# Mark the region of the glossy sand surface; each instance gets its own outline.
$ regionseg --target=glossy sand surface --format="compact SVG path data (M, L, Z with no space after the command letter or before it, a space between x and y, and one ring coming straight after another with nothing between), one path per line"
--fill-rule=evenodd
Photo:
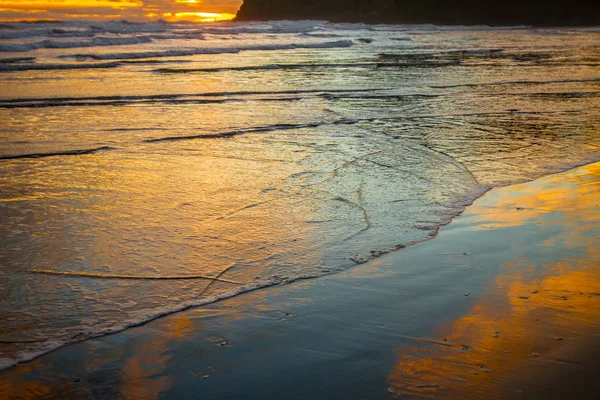
M248 293L215 304L179 313L121 333L72 345L0 374L0 392L4 398L196 399L407 398L498 398L595 398L599 391L594 375L599 358L600 274L600 164L593 164L521 185L492 190L449 225L433 240L398 251L336 275Z

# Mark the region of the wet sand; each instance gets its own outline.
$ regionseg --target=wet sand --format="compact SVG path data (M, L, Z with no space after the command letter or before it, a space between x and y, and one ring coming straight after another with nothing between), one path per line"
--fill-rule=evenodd
M400 398L499 399L598 398L600 391L596 368L600 363L600 162L520 185L493 190L479 200L431 240L381 257L340 274L257 291L203 307L191 309L115 335L78 343L0 373L0 398L205 399L379 399Z

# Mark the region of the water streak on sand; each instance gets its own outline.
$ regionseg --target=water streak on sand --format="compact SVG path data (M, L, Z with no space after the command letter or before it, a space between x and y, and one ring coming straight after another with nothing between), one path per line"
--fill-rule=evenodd
M228 283L236 284L240 284L240 282L214 277L201 275L183 276L140 276L124 275L106 274L85 272L69 271L59 271L36 269L30 269L23 272L37 274L56 275L88 278L111 279L138 280L195 280L200 279L207 280L211 280Z

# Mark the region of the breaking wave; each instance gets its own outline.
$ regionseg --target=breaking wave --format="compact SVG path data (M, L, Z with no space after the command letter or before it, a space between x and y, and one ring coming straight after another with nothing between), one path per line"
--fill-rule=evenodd
M64 41L46 40L30 43L4 44L0 45L0 52L25 52L36 49L56 49L79 48L91 47L114 46L128 45L150 43L152 42L152 36L138 36L136 37L108 38L104 37L95 38L87 41Z

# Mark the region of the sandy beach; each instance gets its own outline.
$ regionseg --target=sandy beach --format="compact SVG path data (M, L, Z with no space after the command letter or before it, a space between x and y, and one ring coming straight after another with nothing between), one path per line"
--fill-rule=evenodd
M558 1L522 4L383 0L27 0L0 0L0 251L0 400L9 399L233 399L600 399L596 375L600 359L600 13L595 6Z
M0 397L8 399L64 398L141 399L306 399L422 399L500 399L597 398L600 391L595 375L600 356L600 162L526 183L492 190L477 201L430 240L381 257L340 274L255 291L203 307L193 308L114 335L77 343L0 373Z

